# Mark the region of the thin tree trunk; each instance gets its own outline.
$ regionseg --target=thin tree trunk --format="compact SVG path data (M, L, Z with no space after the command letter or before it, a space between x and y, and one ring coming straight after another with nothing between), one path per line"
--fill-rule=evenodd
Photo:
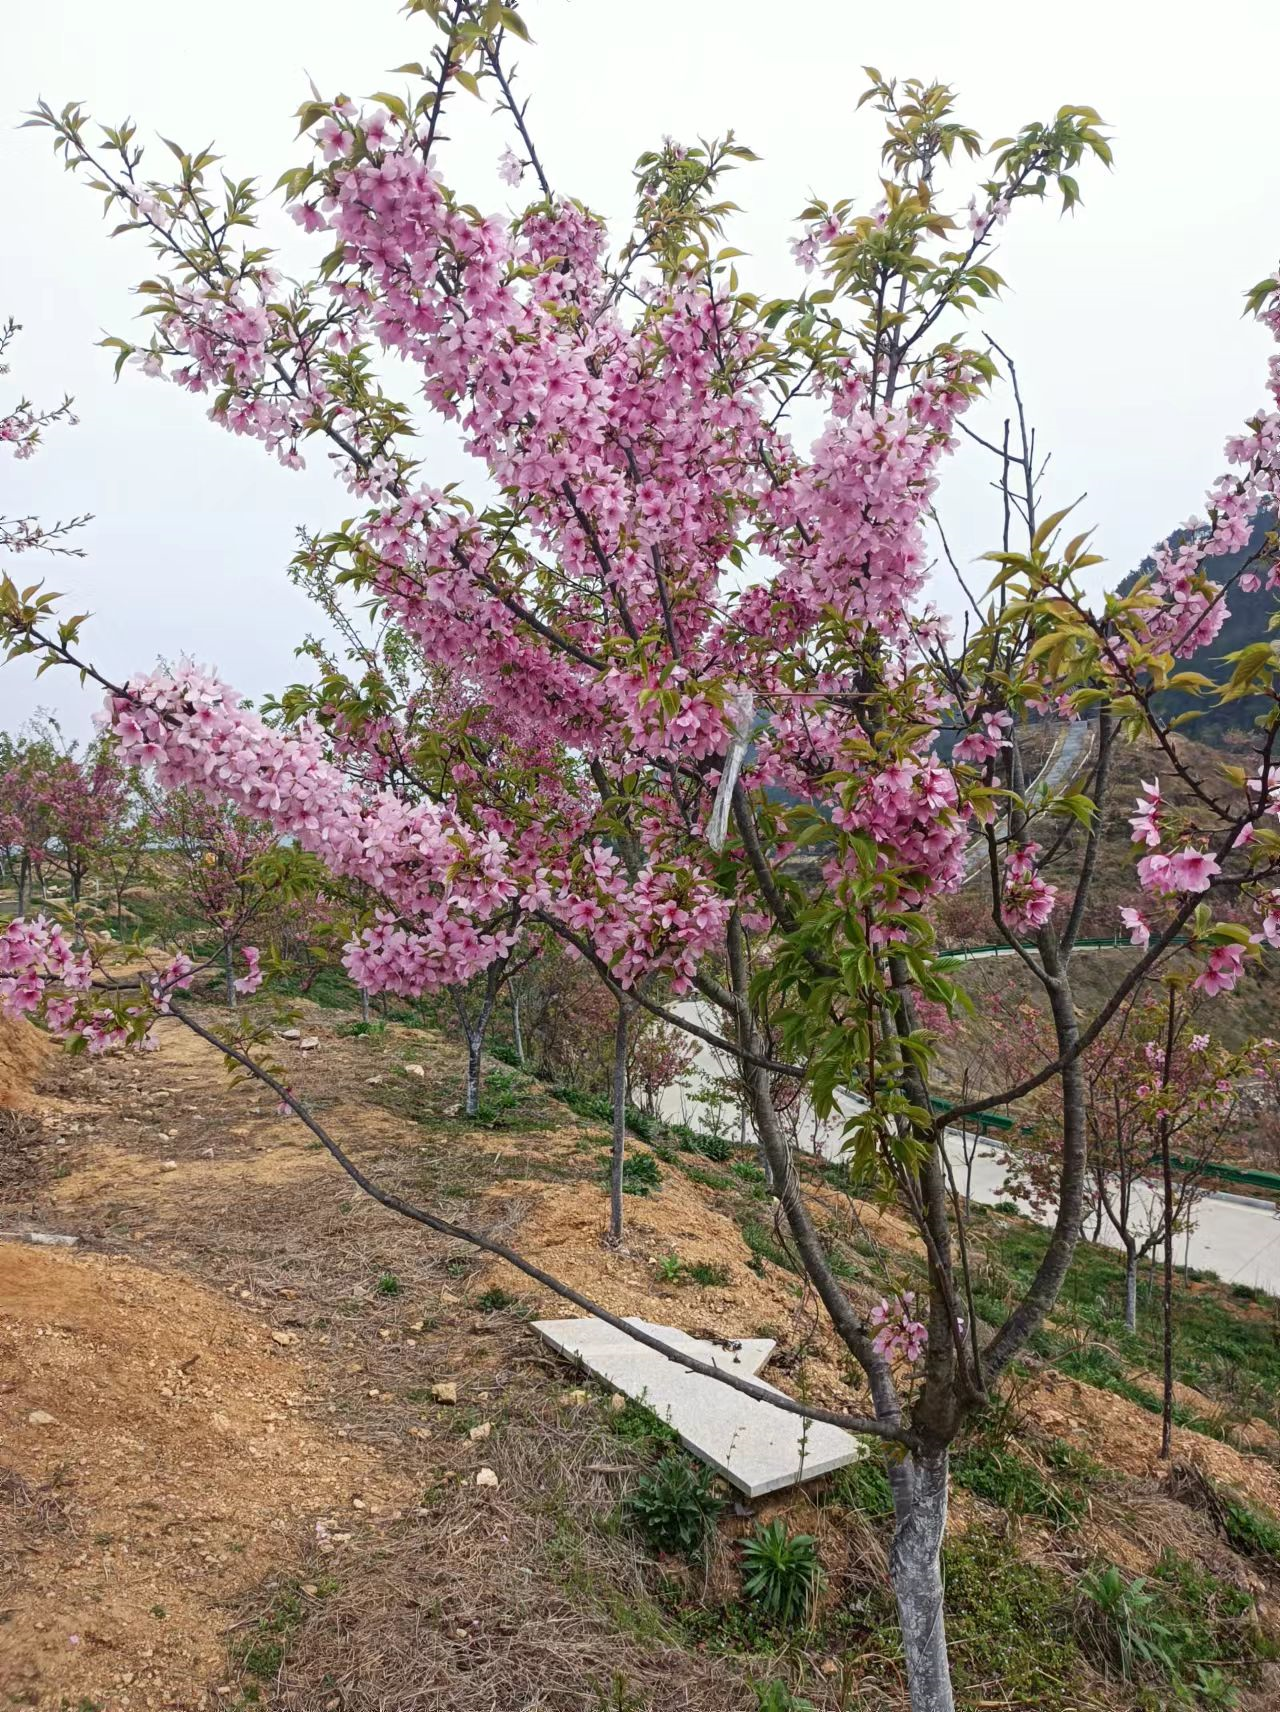
M361 1018L362 1022L367 1025L370 1023L370 1013L369 994L367 988L361 987L359 991Z
M24 916L28 903L31 871L29 858L24 855L21 861L18 873L17 894L17 913L20 918Z
M612 1083L612 1149L610 1179L610 1215L608 1242L615 1247L621 1243L623 1231L623 1169L625 1161L628 1015L626 1003L620 1001L617 1008Z
M1126 1330L1132 1333L1136 1331L1139 1258L1136 1244L1129 1240L1126 1244L1125 1298L1124 1319Z
M1166 1103L1159 1124L1164 1202L1163 1348L1163 1402L1160 1458L1167 1461L1171 1455L1172 1441L1173 1379L1173 1351L1172 1338L1174 1259L1174 1198L1170 1143L1170 1123ZM1169 994L1161 1086L1166 1091L1170 1080L1176 1032L1176 996L1171 987Z
M521 1004L519 995L513 984L511 991L512 1024L513 1030L513 1042L518 1064L521 1069L525 1069L525 1056L521 1024Z
M895 1500L895 1528L889 1556L889 1571L899 1614L911 1712L955 1712L947 1652L941 1550L947 1517L948 1455L943 1450L904 1460L889 1472Z
M478 1032L467 1031L468 1062L464 1113L469 1117L475 1117L478 1112L481 1078L482 1035Z
M1160 1457L1166 1461L1170 1456L1172 1443L1173 1373L1173 1295L1174 1261L1173 1183L1167 1122L1161 1124L1161 1147L1164 1195L1165 1229L1164 1234L1163 1317L1163 1391L1162 1424Z
M224 943L224 962L226 1001L229 1007L233 1010L237 1008L237 995L234 983L234 949L230 940Z

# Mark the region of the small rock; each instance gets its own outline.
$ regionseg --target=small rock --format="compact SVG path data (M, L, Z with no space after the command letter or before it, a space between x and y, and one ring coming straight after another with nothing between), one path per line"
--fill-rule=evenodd
M320 1044L319 1037L307 1037L299 1040L298 1045L300 1051L311 1051L317 1049Z
M282 1032L281 1038L287 1040L299 1040L301 1037L301 1031L297 1028L289 1028Z
M627 1401L626 1397L619 1393L615 1393L611 1396L610 1403L610 1410L616 1414L623 1412L627 1406Z
M563 1394L562 1402L568 1405L580 1405L587 1402L587 1393L585 1389L574 1389Z
M820 1665L820 1670L823 1675L829 1677L836 1675L839 1669L838 1662L833 1658L825 1658Z
M468 1435L471 1442L480 1442L488 1439L492 1430L492 1423L487 1421L470 1429Z
M28 1424L38 1427L45 1427L58 1424L57 1419L53 1414L41 1409L37 1409L30 1412L28 1416Z
M458 1402L458 1390L456 1382L439 1382L431 1385L431 1393L434 1400L439 1403L453 1405Z
M171 1171L175 1171L179 1168L176 1160L169 1159L161 1162L161 1170L166 1172Z
M302 1584L302 1592L309 1597L316 1597L318 1593L318 1588L317 1584L311 1583Z
M414 1063L408 1063L404 1065L405 1073L412 1075L421 1079L425 1079L425 1070L422 1065Z
M295 1334L284 1331L273 1331L271 1334L272 1341L279 1345L286 1346L293 1344L296 1340Z
M373 1086L381 1085L383 1079L381 1075L374 1075L366 1078L366 1085Z
M475 1482L478 1487L497 1488L499 1483L496 1473L488 1467L483 1467L476 1473Z

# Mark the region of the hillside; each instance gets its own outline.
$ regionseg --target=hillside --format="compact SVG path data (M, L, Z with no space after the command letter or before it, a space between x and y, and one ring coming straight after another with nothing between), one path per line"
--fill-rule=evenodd
M1166 691L1156 698L1156 709L1166 722L1183 713L1195 712L1195 721L1186 727L1200 743L1226 747L1239 746L1255 719L1271 705L1264 697L1251 697L1221 708L1205 703L1184 692ZM1251 594L1235 587L1228 600L1230 614L1210 649L1196 656L1195 667L1218 682L1231 675L1224 657L1256 641L1269 637L1268 622L1277 608L1276 593L1263 587ZM1276 519L1265 515L1257 523L1246 546L1235 553L1212 560L1204 568L1215 582L1226 584L1258 553L1268 532L1276 529ZM1119 587L1122 594L1128 591L1139 576L1150 572L1153 562L1149 559ZM1185 538L1183 531L1176 531L1167 539L1173 545Z
M874 1461L751 1506L728 1503L693 1561L653 1547L629 1519L628 1501L671 1457L661 1424L550 1360L525 1323L554 1304L521 1278L383 1213L249 1089L229 1087L215 1054L170 1025L158 1053L141 1060L57 1060L34 1068L26 1140L34 1166L9 1191L2 1221L77 1236L74 1250L0 1244L6 1507L0 1513L7 1619L0 1631L0 1687L32 1708L265 1706L293 1712L536 1706L544 1712L899 1712L905 1697L886 1572L888 1487ZM960 1707L1105 1712L1196 1702L1198 1684L1217 1680L1215 1704L1262 1712L1280 1696L1280 1383L1273 1304L1205 1281L1193 1286L1178 1329L1179 1423L1172 1468L1156 1463L1156 1311L1145 1295L1136 1338L1118 1326L1120 1279L1114 1256L1086 1248L1053 1324L958 1450L945 1565ZM848 1405L860 1395L793 1267L753 1160L638 1143L624 1248L603 1249L602 1135L527 1077L490 1063L483 1127L456 1118L463 1060L440 1036L307 1007L313 1052L279 1043L293 1081L379 1181L520 1245L608 1303L693 1332L777 1337L769 1378L793 1392ZM892 1212L849 1197L836 1172L814 1186L847 1290L863 1306L920 1278L919 1243ZM824 1577L808 1622L790 1629L757 1611L743 1593L740 1548L757 1523L772 1520L814 1539ZM971 1223L979 1315L993 1322L1034 1265L1044 1236L1020 1219L981 1211ZM1138 1665L1124 1651L1130 1619L1160 1644Z

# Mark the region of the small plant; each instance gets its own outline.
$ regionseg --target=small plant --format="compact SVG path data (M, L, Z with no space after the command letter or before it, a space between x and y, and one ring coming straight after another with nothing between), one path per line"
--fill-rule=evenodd
M614 1434L623 1441L635 1445L638 1449L655 1454L661 1449L679 1442L673 1429L641 1401L628 1399L623 1409L609 1415L609 1424Z
M660 1282L676 1285L686 1283L707 1287L723 1287L731 1283L731 1273L727 1267L709 1262L685 1262L673 1253L660 1257L656 1263L657 1276Z
M518 1305L519 1298L500 1287L494 1286L482 1293L477 1300L477 1308L486 1314L500 1311Z
M1109 1652L1121 1678L1129 1683L1147 1675L1169 1680L1176 1676L1178 1664L1176 1632L1163 1616L1161 1599L1144 1576L1127 1579L1115 1564L1090 1569L1079 1583L1082 1595L1094 1607L1101 1622L1104 1650Z
M756 1697L756 1712L815 1712L812 1702L805 1698L798 1696L783 1682L776 1680L766 1683L752 1681L750 1685Z
M657 1161L650 1153L628 1154L624 1160L622 1175L622 1187L624 1193L641 1196L645 1196L661 1185L661 1174ZM606 1162L603 1172L606 1187L609 1180L610 1164Z
M702 1287L725 1287L731 1282L731 1274L728 1268L718 1264L706 1262L692 1262L685 1268L685 1275L689 1281Z
M670 1449L651 1470L641 1475L624 1503L624 1513L654 1550L680 1555L692 1560L700 1555L724 1505L707 1470L676 1451Z
M379 1295L385 1297L394 1297L400 1295L401 1287L399 1280L393 1273L385 1272L378 1277L376 1288Z
M822 1574L814 1538L804 1533L790 1534L781 1520L759 1526L742 1547L743 1588L746 1595L768 1618L784 1626L793 1626L807 1615L821 1581Z
M1225 1708L1236 1704L1236 1688L1227 1671L1237 1680L1257 1681L1260 1662L1275 1656L1276 1648L1260 1629L1252 1597L1239 1588L1222 1581L1197 1564L1166 1549L1152 1576L1127 1578L1115 1565L1096 1566L1080 1580L1086 1641L1126 1681L1154 1685L1166 1695L1159 1704Z

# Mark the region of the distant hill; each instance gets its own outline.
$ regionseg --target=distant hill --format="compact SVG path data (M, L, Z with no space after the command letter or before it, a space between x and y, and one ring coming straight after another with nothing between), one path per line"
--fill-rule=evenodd
M1196 654L1194 668L1215 680L1223 680L1231 674L1224 657L1268 636L1268 622L1277 605L1276 594L1263 588L1251 594L1233 588L1228 599L1230 615L1211 647ZM1166 691L1155 699L1156 710L1166 721L1186 711L1197 711L1197 718L1180 729L1199 743L1221 747L1230 745L1233 733L1247 732L1255 719L1271 705L1263 697L1252 697L1220 708L1183 692ZM1227 583L1259 550L1266 534L1277 527L1275 517L1263 514L1256 526L1247 545L1236 553L1211 560L1204 566L1213 581ZM1120 585L1120 592L1126 594L1140 575L1148 574L1155 568L1150 557ZM1186 532L1179 530L1167 537L1172 547L1186 539Z

